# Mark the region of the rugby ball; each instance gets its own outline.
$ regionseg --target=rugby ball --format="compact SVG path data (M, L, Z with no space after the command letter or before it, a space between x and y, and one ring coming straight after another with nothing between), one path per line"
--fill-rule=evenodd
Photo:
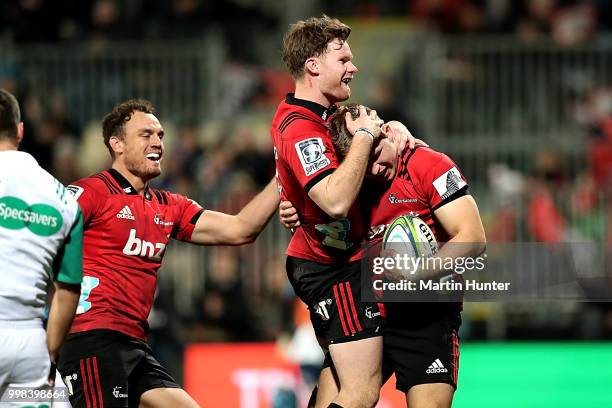
M387 227L383 239L383 249L392 249L401 254L406 254L411 257L428 257L434 254L438 251L438 245L433 233L426 223L419 218L414 216L401 215L393 220Z

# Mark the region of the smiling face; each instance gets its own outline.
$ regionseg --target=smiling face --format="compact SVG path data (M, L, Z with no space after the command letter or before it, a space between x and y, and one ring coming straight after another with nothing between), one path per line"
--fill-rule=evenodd
M326 97L330 104L347 100L350 96L350 88L349 84L353 77L358 71L357 67L352 62L353 57L348 42L339 39L335 39L327 45L327 51L320 56L313 58L317 65L318 76L317 77L319 91Z
M145 183L161 174L161 160L163 155L164 149L163 141L164 131L158 119L153 114L136 111L132 114L130 119L123 125L123 137L117 136L111 136L110 142L114 155L114 164L126 170L133 175L141 179Z

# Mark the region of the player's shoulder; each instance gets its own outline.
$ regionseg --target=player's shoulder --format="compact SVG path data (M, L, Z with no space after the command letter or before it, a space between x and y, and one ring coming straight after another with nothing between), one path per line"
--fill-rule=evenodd
M398 176L401 178L408 178L414 181L426 178L434 168L440 167L441 164L446 164L450 167L454 166L454 163L450 157L443 153L428 147L419 146L412 150L406 149L400 157L400 160L398 164Z
M149 193L152 199L156 200L159 204L164 205L173 205L189 203L196 203L184 195L176 193L161 189L149 188Z
M107 171L104 171L75 181L66 187L75 197L77 199L83 194L98 197L105 197L122 193L120 188L115 183L110 175Z
M304 136L309 134L326 135L327 131L326 121L318 117L311 111L303 106L290 104L282 102L278 109L272 126L278 131L283 138L294 138Z
M150 188L149 187L148 192L150 195L152 200L156 200L159 204L164 205L170 205L175 203L181 199L181 195L164 190L160 189Z
M414 164L423 162L432 163L442 160L449 159L451 158L444 153L433 149L429 147L421 146L423 147L417 147L414 151L412 160L414 160Z
M405 167L411 171L422 172L427 172L434 166L440 163L447 163L451 164L455 162L446 154L435 150L429 147L420 146L411 151L407 149L401 157L402 163Z

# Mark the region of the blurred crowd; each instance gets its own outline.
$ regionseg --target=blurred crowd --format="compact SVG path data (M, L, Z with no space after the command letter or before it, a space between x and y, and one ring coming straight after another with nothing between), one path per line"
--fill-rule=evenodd
M121 38L142 39L181 38L198 36L210 29L217 29L223 32L228 42L239 55L248 58L250 33L276 30L290 18L291 11L271 1L225 0L221 1L199 0L96 0L79 2L42 0L5 0L0 5L0 36L7 33L18 42L45 42L90 39L94 41L104 41ZM425 29L445 34L490 33L515 33L524 41L549 36L559 43L570 46L587 41L597 32L612 30L612 5L606 0L362 0L355 1L341 0L332 2L303 0L292 2L294 8L309 13L324 13L345 18L354 17L370 19L385 18L403 18Z
M87 40L97 43L104 43L119 39L150 39L187 38L198 37L211 30L218 30L222 32L230 46L243 56L248 59L249 29L253 32L277 29L278 18L265 8L258 7L246 1L168 0L147 1L143 0L96 0L75 2L67 0L7 0L0 3L0 36L9 35L18 43L49 42Z
M602 0L440 0L385 1L364 0L356 2L340 1L329 7L332 14L349 15L354 13L362 17L399 16L406 16L425 29L445 34L504 33L515 33L522 40L529 41L539 37L551 37L561 44L574 45L587 40L597 31L608 31L612 29L612 16L609 2Z

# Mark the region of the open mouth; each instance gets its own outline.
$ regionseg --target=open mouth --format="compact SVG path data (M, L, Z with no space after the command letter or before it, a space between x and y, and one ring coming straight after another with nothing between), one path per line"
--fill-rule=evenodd
M156 163L160 163L159 162L161 158L161 154L159 153L148 153L146 156L147 159Z
M349 84L352 80L352 78L343 78L341 82L346 85L348 86Z

